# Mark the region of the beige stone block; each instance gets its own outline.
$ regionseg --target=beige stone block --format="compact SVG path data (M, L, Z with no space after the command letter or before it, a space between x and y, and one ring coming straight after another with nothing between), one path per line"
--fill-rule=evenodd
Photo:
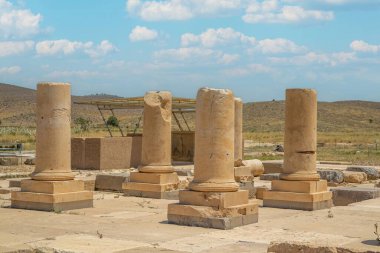
M21 181L21 190L22 192L26 192L43 193L50 194L67 193L84 191L84 182L80 180L58 181L40 181L27 179Z
M357 172L343 171L344 179L345 182L350 183L363 183L361 182L367 181L367 175L363 172Z
M258 203L253 201L244 205L240 205L227 208L219 208L207 206L187 205L175 203L168 205L168 215L179 215L197 217L229 217L238 216L257 213L258 211Z
M177 173L173 172L174 173L147 173L135 172L131 172L130 175L130 181L133 182L145 183L156 184L177 184L179 183L179 179Z
M264 193L270 190L266 187L264 186L262 187L256 187L256 199L263 199Z
M325 180L313 181L295 181L277 180L273 180L272 183L272 191L288 192L303 193L310 193L323 192L327 191L327 181Z
M178 190L178 184L156 184L144 183L130 182L126 182L128 183L123 183L122 187L124 191L132 190L134 191L138 191L157 192L164 192Z
M77 191L79 192L74 192L54 194L41 193L31 192L12 192L11 196L12 202L15 201L29 202L40 203L53 203L74 202L88 200L92 200L93 198L93 192L87 191Z
M289 192L269 191L265 191L263 195L263 199L266 200L288 201L293 202L319 202L329 200L331 200L332 196L332 192L326 191L327 192L309 193L301 193Z
M185 191L180 191L179 196L179 203L187 205L206 206L214 207L219 208L225 208L233 206L248 204L248 196L249 192L246 190L241 190L234 192L200 192L184 190Z

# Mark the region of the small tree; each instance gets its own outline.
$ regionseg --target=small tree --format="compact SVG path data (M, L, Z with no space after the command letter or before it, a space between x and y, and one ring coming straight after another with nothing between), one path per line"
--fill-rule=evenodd
M89 131L91 123L92 123L90 119L86 119L82 117L81 117L74 119L74 123L79 126L82 131Z
M116 117L112 115L112 116L109 117L106 123L107 125L117 127L119 126L119 122L117 118Z

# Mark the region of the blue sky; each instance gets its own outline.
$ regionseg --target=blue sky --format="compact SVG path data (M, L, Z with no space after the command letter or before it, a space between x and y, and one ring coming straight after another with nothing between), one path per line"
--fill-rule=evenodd
M311 1L291 0L114 0L51 0L31 0L25 1L0 0L0 82L34 88L38 81L71 82L73 95L105 93L123 96L140 96L149 90L170 90L175 96L194 97L199 87L230 88L246 102L283 99L285 88L308 87L317 89L321 101L349 100L365 100L380 101L380 0L315 0Z

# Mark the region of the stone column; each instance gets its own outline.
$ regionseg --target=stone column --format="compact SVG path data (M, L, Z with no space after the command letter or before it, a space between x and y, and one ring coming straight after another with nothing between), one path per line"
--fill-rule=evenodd
M130 172L130 182L123 183L122 187L126 195L131 196L164 199L177 199L178 195L179 179L177 174L171 164L171 125L172 103L172 97L170 92L160 91L161 92L153 91L146 93L144 99L144 119L142 143L142 163L139 167L139 172Z
M315 90L309 89L286 89L285 116L284 163L283 172L281 175L281 179L286 180L305 180L316 181L320 179L319 175L316 170L316 153L317 131L317 94Z
M21 191L14 191L11 195L11 207L16 208L59 212L65 210L93 207L93 192L85 190L84 180L74 180L74 175L71 170L71 129L70 125L71 117L71 103L70 84L62 83L39 83L37 86L37 116L36 155L36 166L35 171L31 174L32 179L26 179L21 181Z
M202 88L198 91L196 103L195 150L194 179L189 185L189 190L181 190L179 193L179 203L173 203L168 205L168 222L176 224L192 226L200 226L209 228L228 229L253 223L258 222L258 204L257 200L249 201L249 192L246 190L239 190L239 185L235 182L234 175L234 97L232 91L225 89Z
M172 173L174 170L171 164L171 125L172 103L172 97L170 92L162 91L159 92L153 91L151 92L147 92L144 97L144 114L142 148L142 164L139 168L139 172L156 173Z
M234 144L234 161L243 160L243 150L244 146L243 139L243 104L241 99L239 98L235 98L235 114L234 118L235 120L235 124L234 129L235 127Z
M31 176L33 180L50 181L72 180L74 176L71 170L71 128L70 124L71 120L71 103L70 84L64 83L39 83L37 86L37 112L36 153L36 165L35 170Z
M202 88L198 91L196 107L195 146L194 169L194 179L190 185L190 189L194 191L199 191L206 192L213 191L226 192L239 190L234 178L234 155L232 151L234 150L234 97L232 91L223 89Z
M263 206L271 207L306 210L317 210L332 207L332 193L327 189L327 180L321 180L316 171L316 152L317 104L316 91L309 89L286 89L285 116L284 166L279 180L272 180L271 190L263 193Z

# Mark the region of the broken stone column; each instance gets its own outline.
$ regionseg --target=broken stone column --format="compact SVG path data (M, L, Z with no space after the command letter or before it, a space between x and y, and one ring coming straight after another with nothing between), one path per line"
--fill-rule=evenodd
M264 193L264 206L308 210L315 210L331 207L331 193L327 189L327 181L321 180L316 170L316 153L317 131L317 95L315 90L309 89L286 89L285 116L284 164L280 180L272 180L272 190Z
M51 211L57 211L89 207L93 207L93 193L89 191L84 191L84 181L74 180L74 175L71 170L71 103L70 84L62 83L39 83L37 86L37 117L36 150L36 167L31 176L32 180L25 180L21 181L21 192L12 192L12 207L17 208Z
M142 146L142 164L138 167L139 172L132 172L130 176L130 181L122 185L125 193L130 196L136 196L154 198L176 199L178 196L178 189L179 179L171 164L171 126L172 104L172 97L170 92L162 91L158 92L152 91L146 93L144 97L144 120Z
M248 191L244 190L239 190L239 186L234 179L234 99L233 94L230 90L220 89L203 88L198 91L196 105L196 115L194 180L189 185L190 190L179 191L179 204L169 204L168 209L168 222L183 225L208 227L222 229L230 229L234 227L257 222L258 218L258 206L257 201L248 201Z

